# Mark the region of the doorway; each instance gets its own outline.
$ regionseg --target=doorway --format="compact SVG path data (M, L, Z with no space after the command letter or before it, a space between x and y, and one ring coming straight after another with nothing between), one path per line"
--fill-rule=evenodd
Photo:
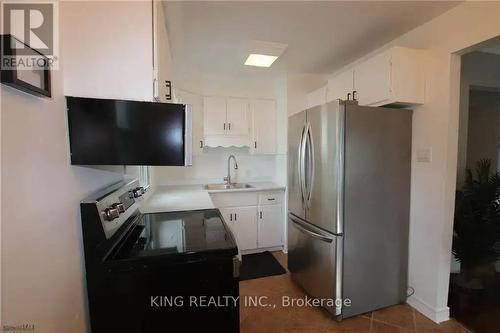
M500 254L500 78L500 41L486 45L462 56L461 67L461 89L458 164L457 187L453 236L453 252L454 256L451 271L448 304L450 308L450 314L475 332L481 333L498 332L500 325Z

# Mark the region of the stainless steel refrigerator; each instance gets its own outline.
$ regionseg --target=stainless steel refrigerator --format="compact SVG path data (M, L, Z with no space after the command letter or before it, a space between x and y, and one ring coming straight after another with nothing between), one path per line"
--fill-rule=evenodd
M406 301L409 219L411 148L411 110L360 106L355 102L339 100L303 111L290 117L288 127L288 264L293 279L311 296L323 300L322 305L338 319L349 317ZM333 306L331 300L338 300Z

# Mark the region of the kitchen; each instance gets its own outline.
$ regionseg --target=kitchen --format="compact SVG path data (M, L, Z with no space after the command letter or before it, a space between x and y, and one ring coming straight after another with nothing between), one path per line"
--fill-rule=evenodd
M453 95L453 59L450 54L499 35L495 4L430 3L427 7L414 4L393 3L390 13L384 5L333 3L314 6L301 3L277 8L275 4L234 4L209 4L153 3L153 10L150 2L61 2L59 6L60 26L60 69L51 71L52 98L32 97L2 84L2 324L34 323L41 332L86 331L89 324L79 202L104 187L131 177L150 181L151 187L140 201L141 213L166 212L169 204L177 210L218 208L228 226L232 218L245 222L232 229L241 255L270 250L286 270L288 194L288 117L301 111L323 105L336 99L357 99L360 105L391 105L414 109L412 127L409 268L408 284L416 290L408 305L396 308L400 317L412 316L423 325L447 321L446 300L446 254L450 204L448 178L453 178ZM68 124L65 96L105 99L166 102L192 105L192 167L160 166L79 166L71 164ZM337 57L333 67L306 67L330 52L320 43L330 36L318 35L316 44L296 44L298 40L308 40L317 30L294 31L297 39L276 38L271 32L247 33L255 24L244 21L245 13L262 19L259 29L268 29L271 22L282 14L293 28L297 14L305 12L322 22L337 10L344 10L348 21L339 20L337 29L352 25L350 15L361 19L371 17L386 30L370 37L372 44L361 37L367 30L346 37L338 36L334 49L346 49L351 37L364 48L351 48L349 55ZM276 296L272 289L295 295L302 290L288 280L288 273L263 279L253 279L239 283L240 295L267 293ZM240 313L241 331L259 331L254 321L258 318L279 329L279 322L293 321L300 332L308 329L291 316L300 312L257 310L253 313ZM245 59L254 47L281 53L269 70L244 66ZM371 330L385 325L414 330L386 314L374 312L372 316L352 319ZM308 308L304 322L318 320L321 331L349 325L349 319L337 324ZM226 26L214 24L222 11L234 16ZM225 177L245 188L217 189ZM410 13L419 13L401 24L397 17L408 17ZM209 36L230 40L232 48ZM294 64L294 70L285 69L287 60ZM260 214L265 218L271 216L263 229ZM432 34L433 29L439 29L445 36ZM151 15L155 17L155 29L151 30ZM267 110L261 119L255 110ZM20 296L29 294L29 306ZM53 240L54 230L60 230L57 241ZM305 47L318 52L299 52ZM38 303L48 298L45 308ZM362 16L367 7L372 14ZM200 22L201 29L189 22ZM428 239L429 229L436 234ZM329 27L318 23L317 29Z

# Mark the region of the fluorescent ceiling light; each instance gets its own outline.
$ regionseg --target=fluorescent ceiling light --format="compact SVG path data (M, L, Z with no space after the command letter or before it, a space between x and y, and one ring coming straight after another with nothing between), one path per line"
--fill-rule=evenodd
M250 54L246 60L244 64L249 66L264 67L270 67L273 63L278 57L279 56L275 56L260 54Z

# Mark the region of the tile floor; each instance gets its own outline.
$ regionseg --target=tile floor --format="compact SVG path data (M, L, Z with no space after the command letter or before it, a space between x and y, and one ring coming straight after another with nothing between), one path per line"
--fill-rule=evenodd
M344 320L340 323L333 321L324 309L308 307L282 307L281 296L286 295L293 297L304 297L304 292L292 282L289 274L274 276L240 282L240 294L242 301L240 305L240 321L241 333L278 333L282 332L299 333L325 333L329 332L348 333L470 333L454 319L438 325L425 317L408 305L399 305ZM276 307L270 306L266 307L244 304L245 296L267 296L265 304L275 304ZM286 255L281 252L274 252L275 257L286 268Z

